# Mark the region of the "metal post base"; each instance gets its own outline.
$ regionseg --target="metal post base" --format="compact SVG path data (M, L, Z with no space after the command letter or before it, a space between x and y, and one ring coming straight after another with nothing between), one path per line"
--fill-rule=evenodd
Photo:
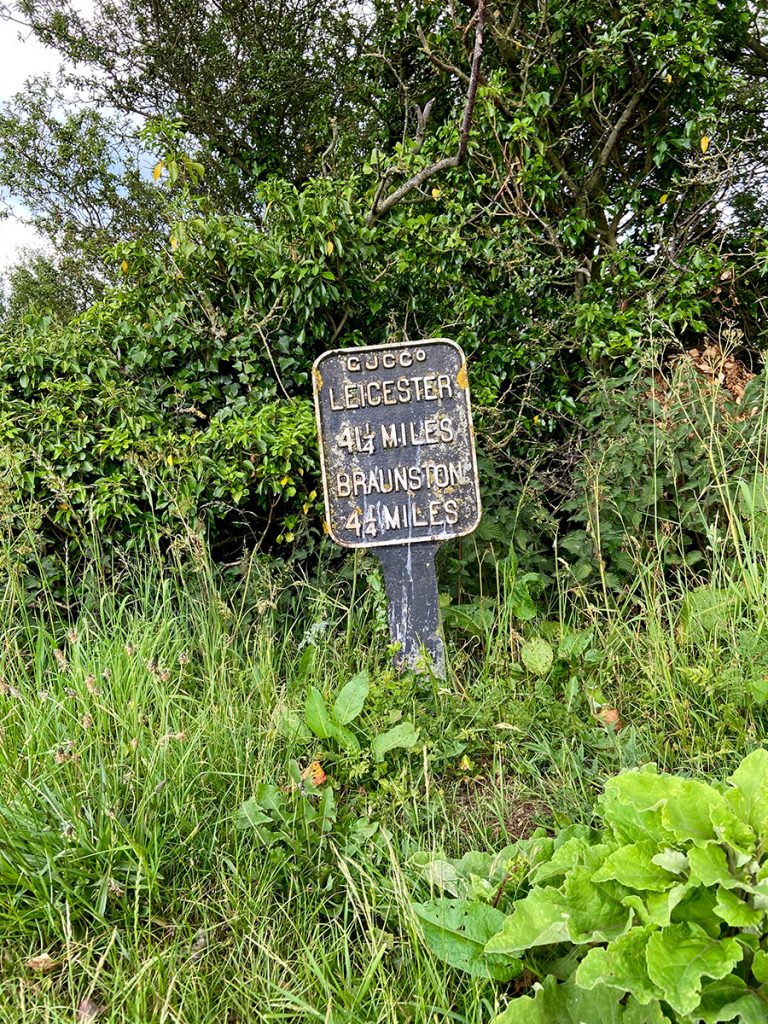
M445 653L441 635L435 562L435 555L439 545L436 541L371 548L382 563L388 602L388 617L392 640L400 645L393 662L399 668L445 678Z

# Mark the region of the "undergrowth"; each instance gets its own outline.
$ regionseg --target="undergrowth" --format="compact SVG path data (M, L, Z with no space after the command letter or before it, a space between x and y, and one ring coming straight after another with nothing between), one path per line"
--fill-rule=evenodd
M714 439L710 447L706 512L715 507L715 528L700 531L706 563L670 567L664 548L679 550L682 526L667 519L620 588L601 578L599 560L589 588L570 560L558 558L554 572L536 572L509 553L486 567L479 590L444 606L449 671L447 680L398 675L392 668L381 577L375 561L357 552L340 569L322 565L311 575L255 556L223 572L213 567L202 545L182 537L173 549L179 559L151 557L109 573L97 562L62 589L45 590L45 572L27 573L30 550L2 549L0 685L0 1023L85 1021L268 1022L487 1024L537 980L529 970L514 977L476 977L446 963L427 945L411 904L424 896L424 864L474 851L497 852L536 831L594 825L597 797L616 773L655 762L659 770L714 781L725 779L751 751L765 744L768 709L767 487L754 458L741 476L721 459Z

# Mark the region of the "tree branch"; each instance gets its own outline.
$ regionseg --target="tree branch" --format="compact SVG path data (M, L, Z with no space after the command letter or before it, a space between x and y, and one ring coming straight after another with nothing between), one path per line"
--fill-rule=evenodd
M459 166L463 161L467 152L471 123L480 76L480 67L483 45L483 33L485 21L486 0L478 0L477 15L471 70L463 118L459 131L459 145L455 155L438 160L415 174L382 201L378 193L367 220L367 224L370 228L407 195L437 173L447 169Z
M585 185L585 193L590 194L600 179L622 132L629 122L643 97L645 90L645 86L633 93L629 101L614 125L597 157L596 164Z
M454 75L468 86L470 82L470 77L463 71L454 65L447 62L438 57L430 47L424 31L421 26L417 26L417 30L422 46L422 50L433 65L442 71Z

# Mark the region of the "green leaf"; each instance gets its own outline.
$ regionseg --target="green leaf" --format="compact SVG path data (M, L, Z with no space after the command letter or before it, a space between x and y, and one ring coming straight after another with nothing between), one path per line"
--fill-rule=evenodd
M436 858L422 865L420 869L420 873L430 886L446 892L455 897L467 894L466 880L462 878L456 868L445 859Z
M419 919L423 939L432 952L447 963L476 977L491 978L501 981L508 981L522 973L523 968L520 962L506 957L489 955L485 951L486 942L502 927L506 915L501 911L486 904L463 899L455 900L440 898L425 904L414 904L413 908Z
M339 692L334 703L333 714L336 721L339 725L346 725L355 719L361 712L369 691L370 685L368 672L363 671L352 677Z
M716 939L720 936L721 924L715 913L716 899L716 894L714 890L695 886L688 887L682 898L672 909L670 917L670 923L675 924L684 922L697 926L711 937Z
M652 859L653 863L676 875L682 875L686 874L689 867L689 862L687 854L671 848L667 848L654 855Z
M642 769L624 772L607 781L599 805L605 820L620 841L629 843L644 840L656 843L660 846L673 845L673 835L662 819L662 812L670 795L669 776L656 774L655 766L647 766Z
M749 754L727 781L734 787L726 794L726 798L737 814L748 823L762 840L768 839L768 750L761 748Z
M564 896L559 890L552 888L536 889L531 891L525 898L514 903L512 913L506 918L502 930L489 941L486 952L501 953L516 955L522 953L531 947L566 941L570 938L568 928L569 906Z
M609 854L602 866L591 878L596 883L612 880L630 888L642 891L664 891L672 887L676 880L674 876L652 860L659 850L656 845L648 842L642 842L624 846Z
M569 660L578 658L582 656L590 645L592 641L594 632L591 628L583 631L570 630L565 633L558 647L557 653L557 657L564 660Z
M646 955L649 977L662 993L662 998L679 1014L690 1014L699 1003L703 977L718 979L726 977L743 957L743 948L734 938L713 939L697 926L683 922L656 932L649 938Z
M271 812L284 820L287 820L287 814L284 796L276 786L266 783L259 783L256 788L255 795L255 799L259 806L266 811Z
M285 710L280 716L277 723L277 732L285 739L303 742L309 742L312 737L312 733L307 727L303 718L297 713L293 711Z
M691 847L688 853L688 860L690 868L690 878L706 886L722 886L728 889L738 884L736 879L731 875L726 854L722 847L714 843L711 843L701 847Z
M764 911L752 907L734 892L720 888L717 892L717 902L714 908L714 913L724 921L729 926L737 928L759 927L763 924L765 916Z
M751 827L737 814L733 810L729 803L724 798L722 802L710 807L710 817L715 833L720 841L730 845L738 854L737 861L742 864L754 857L756 842L756 836Z
M359 742L353 733L343 725L338 725L332 717L319 690L312 685L308 692L305 708L305 715L307 723L314 734L321 739L334 739L346 752L357 753L360 748Z
M645 1005L660 997L661 993L649 979L646 967L646 950L649 939L655 929L651 926L634 928L612 942L605 948L596 947L590 950L579 965L575 975L576 982L580 987L591 990L600 986L604 986L633 994L641 1004Z
M255 828L262 825L271 823L271 818L263 810L257 801L252 796L242 804L238 810L236 817L236 828L240 830L245 830Z
M513 585L508 596L509 605L514 616L521 621L530 621L537 617L537 610L525 580L518 580Z
M531 881L538 885L544 881L562 876L577 865L584 862L584 857L591 844L585 837L576 835L557 847L550 858L539 866L531 876Z
M323 792L318 805L317 812L317 819L320 825L320 830L322 834L326 834L331 831L336 820L336 807L334 793L332 787L328 786Z
M722 1024L726 1022L737 1021L741 1024L764 1024L768 1018L767 1004L736 975L703 985L701 1000L695 1011L695 1020L705 1024Z
M443 621L450 626L478 639L486 639L495 622L495 616L492 609L474 602L465 605L455 606L450 605L443 610Z
M710 815L711 810L718 805L724 805L724 798L710 786L696 780L674 778L669 787L669 796L663 812L663 821L671 830L678 841L708 842L717 838Z
M332 737L343 749L349 753L357 753L360 749L360 745L357 738L349 728L340 725L335 727Z
M305 705L305 715L308 726L319 739L328 739L334 737L337 731L335 723L330 714L320 691L314 686L310 686Z
M679 622L679 627L683 633L691 637L695 637L712 633L723 627L723 623L729 622L743 597L735 590L718 589L705 585L689 591L682 600Z
M550 974L533 996L523 996L512 1000L506 1010L492 1020L491 1024L664 1024L669 1019L664 1016L658 1003L644 1007L631 997L624 1007L621 1003L621 993L607 988L585 990L578 987L573 977L561 984Z
M372 753L376 762L381 761L386 753L395 748L404 748L408 749L414 746L419 740L419 731L410 721L405 721L398 724L386 732L374 737L371 744Z
M554 658L554 653L550 644L541 637L535 637L523 643L520 652L521 659L528 671L541 676L546 675L551 669Z
M768 982L768 952L759 949L754 956L752 966L752 972L756 980L761 984Z
M569 872L565 879L564 890L569 912L568 931L571 941L580 943L611 940L626 932L631 925L632 915L623 901L627 889L612 881L596 883L592 880L596 868L605 858L606 846L599 846L590 848L585 864L577 866Z

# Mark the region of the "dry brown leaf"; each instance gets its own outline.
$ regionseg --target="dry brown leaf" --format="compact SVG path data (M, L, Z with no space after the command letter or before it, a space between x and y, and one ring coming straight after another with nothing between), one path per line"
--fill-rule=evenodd
M85 997L80 1003L77 1009L76 1018L77 1024L92 1024L96 1021L98 1017L106 1011L106 1006L100 1003L91 997Z
M44 952L26 961L26 967L31 970L47 973L59 966L59 961L55 959L48 953Z
M603 707L597 713L597 717L600 722L607 727L613 727L616 732L621 731L623 724L620 718L619 712L616 708L608 707Z

